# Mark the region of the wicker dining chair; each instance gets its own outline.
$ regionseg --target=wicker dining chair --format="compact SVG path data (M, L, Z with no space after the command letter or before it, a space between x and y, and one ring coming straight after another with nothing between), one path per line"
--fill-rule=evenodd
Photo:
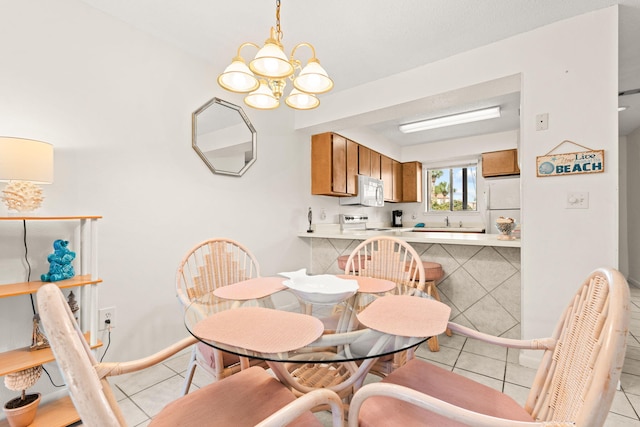
M185 309L194 300L205 296L218 288L252 278L259 277L259 265L254 255L243 245L233 240L224 238L213 238L201 242L190 250L181 261L178 267L176 277L176 291L179 300ZM200 367L213 376L214 380L219 380L238 372L242 369L254 365L265 366L264 362L254 359L243 358L214 348L199 341L193 349L187 370L182 390L183 395L188 394L196 367Z
M166 405L150 422L149 426L193 426L197 425L220 426L252 426L272 427L288 425L295 426L324 426L310 411L330 405L333 426L343 426L343 408L341 399L331 390L316 390L297 399L292 392L261 367L251 367L230 377L203 387ZM193 344L197 340L192 337L186 338L148 357L134 361L115 363L99 363L85 340L61 291L55 284L46 284L37 291L37 300L40 317L57 363L70 392L72 401L81 419L83 425L95 427L121 427L127 425L107 377L135 372L155 365Z
M360 243L351 253L345 265L345 274L369 277L388 280L396 283L396 293L409 293L416 288L421 290L425 290L425 273L422 261L414 248L403 240L390 236L375 236ZM396 353L392 356L382 358L371 368L371 373L381 376L385 376L413 357L413 350ZM369 299L363 295L359 301L363 309ZM433 337L429 340L437 340L437 337Z
M630 317L629 310L629 287L623 276L617 270L601 268L592 272L579 289L562 316L551 337L531 340L519 340L494 337L450 322L449 326L456 333L505 347L543 351L541 361L524 408L503 393L458 374L415 358L376 384L366 385L358 390L351 401L349 412L349 426L459 426L463 425L500 427L525 426L561 426L598 427L603 425L610 409L623 366Z

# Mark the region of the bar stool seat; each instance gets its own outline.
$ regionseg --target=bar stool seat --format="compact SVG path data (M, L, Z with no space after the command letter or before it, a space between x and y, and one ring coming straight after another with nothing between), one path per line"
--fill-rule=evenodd
M425 270L425 281L431 281L436 282L440 280L444 276L444 272L442 268L441 264L434 262L427 261L423 261L422 263Z
M337 258L338 264L339 269L343 271L345 270L347 261L349 257L349 255L342 255ZM355 268L358 268L358 265L355 265Z
M425 272L425 286L427 294L432 296L435 300L440 301L440 297L437 288L437 284L444 276L444 272L441 264L434 262L426 261L422 261ZM439 343L436 335L428 340L428 347L433 352L439 351ZM451 331L448 327L445 332L448 337L452 335Z
M350 255L342 255L337 258L338 264L339 269L343 271L345 270L348 259ZM353 266L353 271L351 272L358 272L359 270L359 265L356 261ZM372 256L368 256L367 255L366 260L370 260Z

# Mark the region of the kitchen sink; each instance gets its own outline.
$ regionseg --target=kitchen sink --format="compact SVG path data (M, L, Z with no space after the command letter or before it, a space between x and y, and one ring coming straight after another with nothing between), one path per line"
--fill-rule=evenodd
M411 230L417 232L443 232L464 233L484 233L485 229L481 227L416 227Z

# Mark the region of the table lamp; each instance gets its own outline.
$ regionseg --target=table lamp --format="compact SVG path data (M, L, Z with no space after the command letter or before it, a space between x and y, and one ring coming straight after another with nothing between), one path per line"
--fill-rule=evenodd
M3 190L2 200L9 210L21 213L30 212L40 207L43 201L42 190L37 184L48 184L53 182L53 145L44 142L14 137L0 137L0 181L9 181Z

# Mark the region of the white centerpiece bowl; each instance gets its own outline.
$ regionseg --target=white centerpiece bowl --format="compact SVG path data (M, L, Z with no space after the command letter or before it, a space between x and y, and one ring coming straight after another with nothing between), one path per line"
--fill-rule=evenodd
M296 275L287 280L282 283L288 288L299 298L305 302L315 304L331 305L336 304L354 295L358 290L358 284L356 280L343 279L332 275L317 275L313 276L301 275Z

